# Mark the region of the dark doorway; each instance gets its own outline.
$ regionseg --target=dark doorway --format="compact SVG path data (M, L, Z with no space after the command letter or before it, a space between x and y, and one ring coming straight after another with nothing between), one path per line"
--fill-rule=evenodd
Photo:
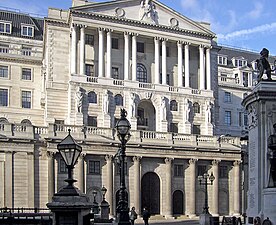
M183 215L183 207L184 203L183 198L183 192L179 190L178 190L173 193L173 214L176 215Z
M142 181L141 188L142 186L142 208L147 207L149 211L152 215L156 214L160 214L160 180L158 176L154 173L152 172L148 172L150 173L147 173L143 176Z

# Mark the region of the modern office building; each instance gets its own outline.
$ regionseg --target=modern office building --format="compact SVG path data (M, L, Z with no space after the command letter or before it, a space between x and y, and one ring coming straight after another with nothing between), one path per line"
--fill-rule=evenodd
M128 112L128 119L131 124L131 138L127 145L126 180L129 204L136 207L138 213L141 213L141 208L147 206L151 213L169 218L176 215L186 215L191 217L201 214L204 203L204 187L200 187L197 177L206 172L215 176L213 185L208 186L210 212L214 215L239 215L244 212L242 192L241 152L240 135L243 127L236 123L232 134L226 129L228 121L224 113L229 109L243 112L237 100L229 108L224 101L227 91L233 86L225 84L230 80L243 80L236 89L231 89L232 97L237 89L242 97L244 93L250 92L250 88L245 87L245 75L237 68L238 78L233 66L221 65L220 57L225 55L232 60L231 51L225 53L223 48L217 46L209 24L196 22L188 18L156 0L119 0L99 3L75 0L71 9L50 9L47 17L43 19L34 18L28 15L6 11L0 11L0 181L0 207L45 207L55 193L65 185L66 167L57 151L57 144L71 131L72 136L81 144L83 151L74 172L74 176L78 181L75 185L93 199L93 189L98 192L97 201L101 200L100 190L104 184L107 189L106 199L110 204L110 214L115 215L119 186L119 174L115 156L120 145L113 127L120 116L120 109L125 108Z

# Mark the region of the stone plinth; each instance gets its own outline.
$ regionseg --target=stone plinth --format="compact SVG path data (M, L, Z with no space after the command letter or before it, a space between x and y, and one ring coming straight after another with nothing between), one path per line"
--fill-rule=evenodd
M161 122L161 132L168 132L168 122L163 120Z
M191 123L189 122L185 122L183 128L183 133L186 134L191 134L192 130L191 132Z
M81 125L82 127L83 123L83 114L81 113L76 113L76 118L75 125Z
M131 130L137 130L137 118L135 117L131 117L133 118L129 118L131 119L129 120L131 125Z
M261 222L268 217L271 220L272 224L276 224L276 188L268 184L271 179L271 170L269 156L270 149L268 147L268 139L273 133L273 125L276 124L276 82L261 81L254 89L252 93L245 98L242 104L245 106L248 112L249 132L249 139L248 154L249 158L248 173L248 189L247 193L248 199L248 204L246 213L248 220L246 221L252 220L257 216L261 217Z
M211 214L207 213L208 214L202 213L204 214L200 214L200 216L199 221L200 225L210 225L210 218L213 216Z

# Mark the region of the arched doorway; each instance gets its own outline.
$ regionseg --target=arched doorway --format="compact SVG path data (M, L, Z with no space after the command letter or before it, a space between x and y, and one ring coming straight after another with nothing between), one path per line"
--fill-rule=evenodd
M173 194L173 214L176 215L180 215L184 214L183 211L184 211L183 208L184 203L183 199L183 195L184 196L182 191L178 190L176 190Z
M137 113L137 129L139 130L143 130L156 131L156 114L155 109L151 101L147 100L141 100L138 106Z
M142 208L147 207L149 211L152 215L156 214L160 214L160 180L156 173L152 172L148 172L142 177L142 181L141 185L142 189Z

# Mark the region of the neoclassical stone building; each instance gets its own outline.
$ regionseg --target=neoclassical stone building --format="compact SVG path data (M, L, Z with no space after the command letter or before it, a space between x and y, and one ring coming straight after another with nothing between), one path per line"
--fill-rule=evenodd
M51 199L52 195L65 185L66 171L65 165L57 152L57 145L67 134L70 127L72 136L82 145L83 152L74 172L78 188L89 195L93 200L92 191L98 190L97 200L101 201L100 190L103 185L107 188L107 200L111 206L110 214L115 215L117 194L119 189L119 174L115 156L119 142L113 129L122 107L126 108L131 126L131 138L127 146L126 180L129 203L140 213L142 207L147 206L153 214L159 214L169 218L175 215L187 215L191 217L201 214L204 202L204 189L199 184L197 177L205 172L213 173L215 177L214 185L208 187L210 211L213 215L240 215L242 211L240 156L241 148L239 138L214 135L217 121L218 108L217 47L214 43L215 34L211 32L209 24L193 21L157 1L123 0L94 3L81 0L73 0L73 7L67 10L49 9L48 17L44 19L43 39L36 40L35 35L29 37L0 30L0 45L8 38L7 49L13 49L17 39L28 42L35 48L44 52L39 56L18 54L11 51L1 54L0 66L8 68L8 77L0 75L0 91L8 89L7 95L1 93L0 106L0 179L4 181L0 183L0 207L44 207ZM13 70L22 62L22 68L33 68L32 79L27 83L21 79L16 79L22 72ZM15 93L16 88L31 90L28 108L23 107L25 98ZM10 30L14 31L14 21L8 18L0 20L0 24L10 24ZM34 34L38 32L37 22L33 22Z

